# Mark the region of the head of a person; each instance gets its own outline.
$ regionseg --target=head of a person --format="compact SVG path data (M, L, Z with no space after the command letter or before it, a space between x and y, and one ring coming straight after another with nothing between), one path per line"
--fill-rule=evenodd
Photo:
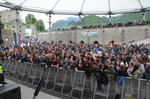
M103 63L99 63L101 64L97 64L99 65L99 69L102 70L104 68L104 64Z
M133 67L132 75L136 70L140 69L139 68L139 64L134 64Z
M106 64L106 65L110 65L111 64L111 60L108 58L107 57Z
M127 67L132 68L133 67L133 63L129 63L129 66Z
M141 59L138 60L139 64L143 64L143 60Z
M121 56L124 60L125 56L124 55Z
M120 60L117 60L116 63L117 66L120 66Z
M113 72L114 70L114 65L109 65L108 68L108 72Z
M54 56L53 58L52 56L51 61L54 62L55 60Z
M147 68L150 68L150 62L147 62L146 66L147 64Z
M82 62L81 58L80 60L79 58L78 63L81 64Z
M136 59L136 55L132 55L132 59L136 60L134 59Z
M84 56L83 61L87 61L86 56L85 58Z
M121 65L120 67L120 71L126 71L126 69L125 65Z

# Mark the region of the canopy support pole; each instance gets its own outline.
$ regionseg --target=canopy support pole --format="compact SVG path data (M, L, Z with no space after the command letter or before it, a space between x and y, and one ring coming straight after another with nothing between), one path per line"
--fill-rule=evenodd
M80 12L81 14L84 6L85 0L83 0L82 6Z
M19 11L18 10L14 10L16 11L16 37L17 41L16 44L19 45L19 25L18 24L19 20L18 15L19 17Z
M145 22L146 18L147 12L145 12L147 11L143 12L142 17L142 18Z
M138 0L139 3L141 7L141 12L143 12L142 16L142 20L145 21L145 14L146 10L143 6L140 0Z
M143 13L142 16L142 20L145 21L145 13Z
M50 39L49 37L50 41L52 41L51 32L51 14L49 14L49 31Z
M108 4L109 12L108 11L109 19L109 23L111 23L111 14L112 16L110 5L110 0L108 0Z
M141 9L144 9L140 1L141 0L138 0L139 3L141 7Z
M109 23L111 23L111 14L109 14Z

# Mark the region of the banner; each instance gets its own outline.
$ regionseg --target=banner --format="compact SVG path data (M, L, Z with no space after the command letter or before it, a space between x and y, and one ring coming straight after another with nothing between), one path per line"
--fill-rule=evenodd
M32 29L25 29L25 36L32 36Z
M81 35L81 37L97 37L97 32L82 32Z

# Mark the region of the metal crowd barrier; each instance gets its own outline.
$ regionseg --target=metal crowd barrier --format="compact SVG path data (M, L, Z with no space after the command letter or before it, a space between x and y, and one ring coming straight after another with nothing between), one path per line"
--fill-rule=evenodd
M73 75L74 72L72 70L68 69L66 69L65 72L65 76L63 82L62 91L61 89L61 94L66 95L68 95L68 97L71 93L73 82L74 73Z
M66 70L62 68L61 68L57 70L56 75L54 82L53 91L57 93L62 93L63 85L65 78ZM60 89L60 90L59 91L59 89Z
M73 82L71 93L71 97L75 98L81 98L82 99L83 97L84 88L85 88L86 75L82 75L85 73L82 71L75 71ZM76 93L75 94L75 92L76 92ZM78 96L79 97L77 97L77 96Z
M64 95L68 95L69 97L76 98L84 99L89 98L96 99L100 97L104 97L107 99L113 99L113 98L118 92L121 96L121 99L150 99L150 81L148 81L144 79L140 79L136 80L128 77L126 78L123 84L123 86L118 86L116 82L114 80L110 80L109 84L106 86L102 86L100 90L98 90L97 83L95 78L93 75L89 78L88 79L83 71L75 71L67 69L61 69L63 68L58 69L53 67L47 68L30 63L23 63L12 60L4 59L6 60L0 60L0 61L3 66L5 72L4 75L8 78L14 79L19 82L26 84L33 85L31 86L36 86L41 78L44 77L45 79L44 85L41 87L47 91L57 92L58 93Z

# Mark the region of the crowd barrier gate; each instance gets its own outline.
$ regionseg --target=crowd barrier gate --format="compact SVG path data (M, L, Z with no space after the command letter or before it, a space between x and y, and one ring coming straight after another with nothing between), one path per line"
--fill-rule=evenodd
M42 87L43 89L47 91L51 91L56 92L63 95L68 95L69 97L81 99L85 98L87 95L93 99L95 99L100 96L102 97L106 97L106 99L112 99L118 92L121 96L121 99L127 99L127 97L132 97L132 99L150 99L150 81L148 81L144 79L138 79L136 80L130 77L126 77L125 82L124 80L123 86L118 86L116 82L112 80L111 79L109 83L107 86L103 86L102 84L102 89L100 90L97 89L97 83L95 78L93 75L89 78L87 78L84 72L85 71L75 71L68 69L59 68L59 69L52 67L47 68L30 63L26 62L27 63L18 62L11 60L6 59L4 60L0 60L0 61L3 66L5 73L4 73L6 78L15 79L16 79L16 81L26 84L29 84L33 86L36 86L41 78L45 78L45 81L43 86ZM60 89L58 92L58 88L56 87L60 87Z

